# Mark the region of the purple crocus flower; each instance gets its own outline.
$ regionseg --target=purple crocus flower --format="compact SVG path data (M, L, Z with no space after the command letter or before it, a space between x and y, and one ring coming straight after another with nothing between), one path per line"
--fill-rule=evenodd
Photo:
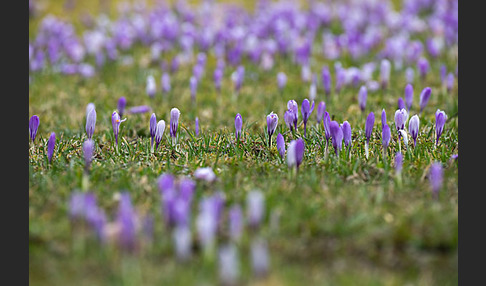
M381 118L382 130L384 126L387 125L386 114L385 109L382 109Z
M328 67L326 66L325 65L322 69L321 75L322 77L322 83L324 88L325 94L328 97L330 94L332 86L331 85L331 75Z
M425 78L429 70L429 63L427 59L423 57L421 57L417 62L417 67L419 71L420 75L422 79L426 79Z
M409 83L408 83L405 88L405 103L406 101L407 110L409 111L412 105L413 101L413 86Z
M346 80L346 72L344 68L340 67L336 69L336 84L335 89L336 93L339 93Z
M385 150L388 148L391 137L391 133L390 128L385 122L385 124L382 129L382 144Z
M443 169L441 163L437 162L434 162L431 166L430 168L429 175L428 175L432 190L433 198L438 199L439 192L442 187L443 183Z
M179 109L175 108L173 108L171 109L170 126L170 136L175 139L177 134L177 130L179 121L180 113Z
M420 114L426 106L430 98L431 94L431 88L429 87L427 87L423 89L420 95Z
M190 227L186 226L176 226L173 231L173 239L175 246L175 250L177 258L180 261L186 261L191 255L191 250L192 244Z
M417 115L413 115L415 116L412 116L409 122L409 132L414 141L414 146L416 146L416 140L418 136L419 130L419 123L420 121L418 116Z
M223 76L223 69L219 68L216 68L213 75L214 83L217 91L220 92L221 88L221 83Z
M200 128L199 124L199 120L197 116L195 119L195 135L198 136L199 136Z
M402 169L403 163L403 156L401 152L400 151L396 153L395 160L395 170L397 174L400 174Z
M311 113L312 113L315 104L313 100L312 105L311 107L308 99L304 99L304 100L301 107L301 111L304 124L304 137L306 137L306 125Z
M414 69L410 67L408 67L405 71L405 75L407 83L411 84L412 82L413 84L414 78Z
M287 108L290 110L292 110L292 113L294 117L293 122L295 130L297 129L298 115L298 106L296 101L294 100L289 100L287 103Z
M324 129L325 131L326 143L327 145L330 137L331 137L330 122L331 122L329 113L326 110L324 113L323 122Z
M195 76L191 76L190 79L190 89L191 99L194 103L196 99L196 94L198 83L198 81L196 77Z
M179 185L179 196L186 201L191 202L194 194L196 184L192 179L188 178L184 178L180 180Z
M257 190L253 190L255 191L251 191L247 194L246 203L247 217L249 226L254 229L258 228L261 223L264 216L264 197L262 192Z
M211 197L210 198L206 198L200 201L199 207L199 211L198 215L196 219L196 228L198 233L199 239L206 255L210 255L213 248L217 229L217 218L215 210L215 206Z
M85 169L86 173L88 171L91 164L94 151L94 141L91 139L87 139L83 144L83 151L85 163Z
M229 234L231 239L236 242L240 240L242 234L243 228L243 212L240 206L238 205L233 205L229 210Z
M208 182L212 182L216 180L217 178L211 167L205 167L203 168L198 168L194 173L194 177L197 179L203 180Z
M123 192L125 193L121 193L117 216L117 223L119 224L120 230L118 241L121 247L129 251L133 251L136 245L136 222L137 218L130 199L129 193Z
M272 112L268 115L267 116L267 133L269 137L269 147L271 144L271 137L274 133L277 127L278 123L278 115Z
M380 70L380 83L383 89L387 88L390 79L391 65L389 61L390 60L384 59L381 61Z
M241 136L242 122L242 116L238 113L235 118L235 137L237 141L240 136Z
M168 93L171 89L170 76L167 72L164 72L161 77L161 82L162 90L164 93Z
M250 249L251 252L252 270L255 276L259 276L260 277L264 276L268 273L269 269L269 259L268 248L267 244L262 238L257 238L252 241Z
M284 72L280 72L277 75L277 79L278 87L281 91L285 86L287 81L287 77L285 73Z
M284 120L286 124L291 131L292 133L294 126L294 119L295 117L292 110L290 109L288 109L284 114Z
M404 109L398 109L395 113L395 118L394 116L395 122L395 124L397 131L406 129L405 128L405 124L408 118L408 114L406 110Z
M278 133L276 141L277 149L282 159L284 159L285 155L285 141L283 135L280 133Z
M361 86L360 91L359 89L358 99L359 105L362 112L363 112L366 106L367 96L367 90L366 86Z
M440 68L440 79L443 84L444 84L447 72L447 66L446 68L445 64L442 64Z
M219 250L218 254L219 268L219 278L222 285L237 285L239 274L240 276L240 268L237 247L233 244L223 245Z
M140 114L148 112L151 110L150 106L144 105L140 105L142 106L137 106L131 107L128 111L128 113L133 114Z
M165 125L166 125L164 120L160 120L157 124L156 126L155 139L155 150L157 149L159 145L162 140L164 131L165 131Z
M436 145L438 145L439 139L443 131L444 126L447 118L447 116L444 111L442 111L439 109L438 109L435 114L436 124L435 122L436 136Z
M324 101L322 101L318 104L317 109L317 123L320 124L320 123L323 119L324 115L324 113L326 110L326 105Z
M405 104L403 99L404 98L400 97L397 102L398 109L403 109L405 108Z
M116 145L118 145L119 127L121 123L127 120L126 118L122 120L120 120L120 117L116 111L115 110L112 114L111 118L113 130L116 142Z
M146 85L146 92L148 96L152 98L155 96L156 90L156 83L154 77L151 75L150 74L147 78Z
M153 152L153 150L154 138L156 133L157 121L155 113L152 113L151 117L150 117L149 134L150 132L151 142L150 144L151 148L151 152Z
M454 84L454 82L455 78L453 73L448 73L448 74L446 78L446 87L448 92L450 93L452 91Z
M365 126L365 137L366 135L365 150L366 158L368 158L369 152L369 142L371 137L375 119L374 114L373 112L370 112L367 118Z
M347 149L351 144L352 136L352 134L351 127L348 121L344 121L341 127L343 135L344 143Z
M343 132L338 122L334 121L331 121L330 125L332 142L335 152L336 155L339 155L339 151L342 149L343 133Z
M55 132L52 132L49 138L48 143L48 149L47 151L48 161L50 164L53 154L55 145L56 137L56 136Z
M29 132L31 141L34 142L38 130L39 122L39 117L36 115L34 115L30 118L29 123Z
M287 160L288 166L289 168L293 168L295 166L297 170L302 162L305 147L304 142L300 137L299 139L291 141L288 147L287 154Z
M122 117L126 106L126 98L122 96L122 97L119 98L117 105L117 109L119 113L119 116Z
M91 139L94 133L96 122L96 112L95 108L92 108L87 115L86 124L86 130L88 138L89 139Z

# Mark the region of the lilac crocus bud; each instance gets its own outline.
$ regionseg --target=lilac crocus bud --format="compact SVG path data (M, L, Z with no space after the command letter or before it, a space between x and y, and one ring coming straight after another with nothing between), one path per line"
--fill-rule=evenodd
M403 164L403 156L401 152L400 151L396 153L395 160L395 165L394 165L396 173L399 175L401 172Z
M237 141L240 136L241 136L242 122L242 116L238 113L235 118L235 137Z
M48 143L48 147L47 151L48 161L50 164L53 155L55 144L56 139L56 135L55 132L52 132L49 138Z
M136 221L137 219L135 211L133 209L130 199L129 193L121 193L119 206L117 216L117 222L120 227L120 231L118 241L123 248L129 250L134 250L136 242Z
M159 145L162 140L164 131L165 131L165 125L166 125L164 120L160 120L157 124L156 126L155 139L155 150L157 149Z
M195 135L198 136L199 136L200 127L199 124L199 120L197 116L195 119Z
M415 116L412 116L409 122L409 132L414 141L414 146L416 146L416 140L418 136L419 130L419 118L417 115L413 115Z
M167 72L164 72L161 77L161 82L162 90L164 93L168 93L171 89L170 76Z
M191 255L192 244L190 227L183 225L178 225L173 229L172 237L174 242L176 255L179 261L185 261L189 259Z
M391 65L389 61L390 60L384 59L381 61L380 70L380 83L383 89L387 88L390 79Z
M89 112L87 116L86 123L86 130L88 138L89 139L91 139L94 133L96 122L96 112L95 108L92 108Z
M420 75L422 79L426 79L425 78L429 70L429 63L427 59L423 57L421 57L417 62L417 67L419 71Z
M339 155L339 151L342 149L343 133L343 132L338 122L334 121L331 121L330 125L332 142L335 152L336 155Z
M246 203L247 217L249 226L254 229L258 228L261 223L264 216L264 197L262 192L257 190L253 190L255 191L251 191L247 194Z
M365 111L364 110L366 106L367 96L367 90L366 86L361 86L360 91L359 89L358 100L361 111Z
M405 75L407 83L411 84L412 82L413 84L414 78L414 69L410 67L408 67L405 72Z
M196 185L196 184L192 179L188 178L185 178L180 180L179 187L179 197L188 202L191 202L193 197Z
M321 75L322 77L322 82L326 96L329 96L331 91L332 86L331 85L331 75L328 67L326 66L325 65L322 69Z
M304 100L301 107L301 111L304 124L304 137L306 137L306 125L311 113L312 113L315 104L313 100L312 105L311 107L308 99L304 99Z
M409 111L412 105L413 101L413 87L410 83L406 85L405 90L405 99L407 110Z
M406 110L404 109L398 109L395 113L395 118L394 116L395 122L395 124L397 131L400 130L404 130L405 126L405 124L408 118L408 114Z
M351 127L348 121L344 121L341 127L343 135L344 143L347 149L351 144L352 136L352 134Z
M30 118L29 123L29 132L31 141L34 142L38 130L39 122L39 117L36 115L34 115Z
M404 98L400 97L397 102L398 109L403 109L405 108L405 104L403 99Z
M154 138L156 133L157 121L155 113L152 113L151 117L150 118L150 122L149 131L151 139L151 145L150 143L151 148L151 152L153 152L153 150Z
M238 254L236 246L232 244L228 244L230 245L225 245L220 248L218 256L219 258L219 278L222 285L236 285L240 274L240 268Z
M303 140L299 138L299 139L291 141L288 147L287 154L287 159L288 167L291 169L295 166L297 170L302 162L305 147L304 142Z
M95 107L94 103L88 103L86 107L86 116L88 116L89 112L93 109L95 109Z
M195 76L191 76L190 79L190 87L191 99L194 103L196 99L196 94L198 83L198 82Z
M289 100L287 103L287 108L291 110L292 110L294 117L293 121L294 125L294 128L297 129L298 115L298 106L296 101L294 100Z
M277 145L277 149L282 159L284 159L285 155L285 141L283 136L280 132L277 136L276 145Z
M117 109L119 113L119 116L122 117L126 106L126 98L122 96L123 97L120 97L117 103Z
M140 105L142 106L135 106L129 109L128 112L128 113L133 114L140 114L148 112L151 110L150 106L144 105Z
M199 239L204 250L205 255L210 256L214 246L216 233L217 229L217 218L213 208L210 203L210 199L206 198L200 202L200 210L198 215L196 219L196 228L198 233Z
M320 123L323 119L324 113L326 110L326 105L324 101L322 101L318 104L317 109L317 123L320 124Z
M241 208L239 205L235 205L230 208L229 213L229 235L232 240L236 242L240 240L242 234L243 228L243 213Z
M116 142L116 145L118 145L119 127L121 123L127 120L126 118L122 120L120 120L120 117L116 111L114 111L111 118L113 130Z
M365 134L366 138L365 147L365 153L367 159L369 155L369 142L371 137L375 119L374 114L373 112L370 112L367 118L365 126Z
M198 168L194 173L194 177L197 179L203 180L208 182L212 182L216 180L217 177L216 176L211 167L206 167L202 168Z
M387 125L386 116L386 114L385 109L382 109L381 118L381 120L382 130L384 126Z
M314 102L316 96L317 90L315 89L317 89L316 85L313 80L310 86L309 95L310 100L313 102Z
M269 261L268 248L267 244L262 238L257 238L252 241L251 246L251 254L252 270L255 276L259 276L260 277L264 276L268 273L269 269Z
M431 166L430 168L429 175L428 175L430 183L432 190L433 198L438 199L439 192L442 187L443 183L443 169L441 163L437 162L434 162Z
M448 73L448 74L446 78L446 87L448 92L450 93L452 91L454 84L454 82L455 78L453 73Z
M278 115L272 112L268 115L267 116L267 133L269 137L269 147L271 143L271 137L274 133L277 127L278 123Z
M443 131L444 126L447 118L447 116L444 111L442 111L439 109L438 109L435 114L436 124L435 122L436 136L436 146L438 145L439 139Z
M279 90L282 90L285 86L287 81L287 77L285 73L283 72L279 72L277 75L277 81Z
M148 96L152 98L155 96L156 90L156 83L154 77L151 75L150 74L147 78L146 83L146 92Z
M446 64L442 64L440 68L440 79L442 83L443 85L446 77L447 69L448 68L444 65Z
M324 113L323 124L325 132L326 142L327 145L330 137L331 137L330 122L331 122L329 113L326 110Z
M390 128L386 123L383 127L382 132L382 144L385 150L388 148L391 137L391 133Z
M284 120L286 124L291 131L292 133L294 126L294 119L295 117L292 110L290 109L284 113Z
M170 126L170 136L175 139L177 134L177 130L179 121L180 113L179 109L175 108L173 108L171 109Z
M429 87L427 87L423 89L420 95L420 114L426 106L430 98L431 94L431 88Z
M88 171L91 164L94 151L94 141L91 139L87 139L83 144L83 151L85 163L85 171Z

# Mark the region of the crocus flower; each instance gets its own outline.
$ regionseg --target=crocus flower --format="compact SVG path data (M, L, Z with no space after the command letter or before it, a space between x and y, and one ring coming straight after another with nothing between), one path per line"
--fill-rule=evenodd
M403 156L401 152L400 151L396 153L395 160L395 170L398 175L400 174L402 169L403 163Z
M366 106L367 96L367 90L366 86L361 86L360 91L359 89L358 100L361 111L365 111L364 110Z
M297 130L298 114L298 106L296 101L294 100L289 100L287 104L287 108L291 110L294 117L293 122L295 130L296 128Z
M375 119L374 114L373 112L370 112L367 118L365 126L365 136L366 134L365 150L366 158L368 158L369 150L369 142L371 137Z
M338 122L334 121L331 121L330 125L332 142L336 155L339 155L339 151L342 149L343 133L343 132Z
M172 236L174 242L176 255L179 261L185 261L189 259L191 255L192 244L190 227L182 225L180 226L176 226L173 231Z
M422 79L426 79L425 78L429 70L429 63L426 58L422 57L417 61L417 67L419 71L420 75Z
M414 69L410 67L408 67L405 71L405 75L407 83L411 84L412 82L413 84L414 78Z
M423 89L420 95L420 114L426 106L430 98L431 94L431 88L429 87L427 87Z
M317 88L315 83L313 81L310 86L309 95L310 100L313 102L314 102L316 95L317 90L316 90Z
M191 76L190 79L190 87L191 99L194 103L196 98L196 94L198 83L198 82L195 76Z
M137 233L136 230L136 222L137 218L130 199L129 193L123 192L120 197L120 201L117 216L117 222L120 228L120 232L119 234L118 241L123 248L128 250L132 250L135 248L136 238Z
M287 154L287 160L288 166L289 168L293 168L295 166L297 170L302 162L305 147L304 142L300 137L299 139L291 141L288 147Z
M386 150L389 145L389 144L391 137L391 133L390 128L385 122L385 124L382 129L382 144L385 150Z
M235 118L235 137L237 141L240 136L241 136L242 122L242 116L238 113Z
M434 162L431 166L430 168L429 175L428 175L432 190L433 197L438 200L438 195L441 188L443 184L443 169L441 163L437 162Z
M415 116L412 116L409 122L409 132L414 141L414 146L416 146L416 140L418 136L419 130L419 118L417 115L413 115Z
M199 120L197 116L195 119L195 135L198 136L199 136L200 127L199 124Z
M284 159L285 155L285 141L283 136L280 132L277 136L276 142L277 146L277 149L282 159Z
M322 69L321 75L322 77L322 82L326 96L329 96L331 91L331 75L328 67L326 66L325 65Z
M326 144L327 146L330 136L331 138L330 122L331 122L329 113L326 110L324 113L323 121L324 131L325 129Z
M164 72L161 77L161 81L162 91L165 93L169 92L171 90L170 75L166 72Z
M83 144L83 151L85 163L85 169L86 173L88 171L91 164L94 151L94 141L91 139L87 139Z
M117 109L119 113L119 116L122 117L126 106L126 98L122 96L123 97L120 97L117 103Z
M165 125L166 125L164 120L160 120L157 124L156 126L155 137L155 150L157 149L159 145L162 140L164 131L165 131Z
M116 111L114 111L111 118L113 130L116 142L116 145L118 145L119 127L121 123L127 120L126 118L122 120L120 120L120 117Z
M312 105L311 107L308 99L304 99L304 100L301 107L301 111L304 124L304 137L306 137L306 125L311 113L312 113L315 104L313 100Z
M48 143L48 149L47 151L48 161L50 164L53 154L55 145L56 137L56 136L55 132L52 132L49 138Z
M91 139L94 133L96 121L96 112L95 108L92 108L89 112L87 116L86 123L86 130L88 138L89 139Z
M86 107L86 115L87 117L89 113L92 109L96 108L95 107L94 103L88 103Z
M148 96L153 98L155 96L156 90L156 83L154 77L151 75L150 74L147 78L146 85L146 92Z
M217 228L217 218L209 197L200 202L200 210L198 215L196 219L196 227L201 244L203 249L206 256L210 256L214 246L215 239Z
M179 109L175 108L173 108L171 109L170 126L170 136L175 140L177 134L177 130L179 121L180 113Z
M444 111L442 111L439 109L438 109L435 114L436 124L435 122L436 136L436 145L438 145L439 139L443 131L444 126L447 118L447 116Z
M278 87L281 91L285 86L287 81L287 77L285 73L284 72L280 72L277 75L277 79Z
M211 167L206 167L202 168L198 168L194 173L194 176L195 178L209 182L212 182L216 180L216 176Z
M384 58L381 62L380 69L380 81L382 88L386 88L388 85L390 77L391 67L389 60L385 59Z
M395 124L397 131L400 130L404 130L405 126L405 124L408 118L408 114L406 110L404 109L398 109L395 113Z
M344 143L347 149L351 144L352 136L352 134L351 127L348 121L344 121L341 126L342 131L343 135Z
M317 123L320 124L320 123L323 119L324 113L326 110L326 105L324 101L322 101L318 104L317 109Z
M252 241L250 250L251 252L251 258L252 270L255 276L264 276L268 273L269 267L269 260L268 247L266 242L261 238L257 238Z
M294 119L295 117L292 110L290 109L288 109L284 114L284 120L286 124L291 131L293 131L294 125Z
M267 133L269 137L269 147L271 144L271 137L275 131L277 127L278 123L278 115L272 112L268 115L267 116Z
M155 137L157 125L157 121L155 113L152 113L150 120L149 131L151 139L151 145L150 143L151 148L151 152L153 152L154 137Z
M413 87L410 83L406 85L405 90L405 99L407 110L409 111L412 105L413 101Z
M399 97L397 103L398 109L403 109L405 108L405 104L402 97Z
M447 77L446 78L446 87L448 92L451 92L454 85L454 79L455 81L454 74L452 73L448 73Z
M386 114L385 109L382 109L381 118L382 130L385 124L386 125L387 125L386 118Z
M228 244L230 245L225 245L220 248L218 256L219 264L219 278L222 285L236 285L238 278L240 274L240 270L238 254L236 246L232 244Z
M257 190L253 190L248 193L246 198L246 202L247 220L250 227L254 229L258 228L261 223L264 216L264 197L262 192Z
M128 111L128 113L133 114L139 114L149 112L151 110L150 106L144 105L140 105L142 106L137 106L131 107Z
M39 117L36 115L34 115L30 118L29 123L29 132L31 141L34 142L38 130L39 122Z
M241 207L238 205L233 205L229 210L229 234L231 239L236 242L240 240L242 234L243 228L243 213Z
M214 73L213 77L215 86L217 91L219 92L221 89L221 83L223 76L223 70L219 68L216 68L214 72Z

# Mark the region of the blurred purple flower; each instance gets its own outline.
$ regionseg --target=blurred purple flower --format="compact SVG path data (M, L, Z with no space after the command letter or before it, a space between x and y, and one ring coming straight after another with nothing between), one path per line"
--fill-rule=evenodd
M305 148L304 141L300 138L296 140L292 140L289 145L287 151L287 160L288 166L290 169L294 167L295 166L297 170L301 164L303 159L304 151Z
M339 155L339 151L342 149L343 133L343 132L338 122L334 121L331 121L330 125L332 142L335 152L336 155Z
M51 163L51 161L53 154L56 140L56 136L55 132L52 132L49 138L48 143L48 151L47 149L48 162Z
M427 87L423 89L420 95L420 113L423 111L427 104L430 98L431 94L431 88L429 87Z
M365 110L367 98L367 90L366 86L361 86L360 91L359 89L358 99L359 105L362 112Z
M317 123L320 124L320 123L323 119L324 115L325 110L326 112L326 105L324 101L320 101L317 107Z
M391 137L391 133L390 128L385 122L385 124L382 129L382 144L385 150L386 149L388 148Z
M408 112L409 111L412 105L413 101L413 87L410 83L406 85L405 90L405 99Z
M344 143L347 149L351 144L352 136L351 126L348 122L348 121L344 121L341 125L341 127L343 135Z
M442 164L439 162L435 162L431 165L430 170L428 176L432 190L433 198L438 199L439 192L442 187L443 183L443 171Z
M280 133L278 133L276 141L277 149L282 159L284 159L285 155L285 141L283 135Z
M119 116L122 117L126 106L126 98L122 96L123 97L120 97L117 103L117 109L119 113Z
M128 113L133 114L139 114L149 112L151 110L150 106L144 105L140 105L142 106L137 106L131 107L128 111Z
M29 132L31 141L34 142L38 130L39 122L39 117L36 115L34 115L30 118L29 123Z
M94 107L89 111L88 115L87 113L86 126L86 130L88 139L91 139L94 133L96 121L96 111Z

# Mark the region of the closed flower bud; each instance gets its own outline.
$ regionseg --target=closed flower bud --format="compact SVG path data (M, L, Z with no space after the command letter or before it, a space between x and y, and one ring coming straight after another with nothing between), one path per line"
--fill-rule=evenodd
M409 132L414 141L414 146L416 146L416 140L418 136L419 132L419 123L420 121L418 116L417 115L413 115L415 116L412 116L409 122Z
M47 151L48 161L50 164L53 155L55 144L56 138L56 134L53 132L52 132L49 138L48 143L48 149Z
M237 141L241 135L242 125L243 124L242 120L242 116L238 113L235 118L235 137Z
M285 155L285 141L283 136L280 132L277 136L276 145L277 145L277 149L282 159L284 159Z
M94 133L96 122L96 112L95 108L92 108L89 112L87 116L86 123L86 130L88 139L91 139Z
M36 115L34 115L30 118L29 123L29 133L31 141L34 142L38 130L39 122L39 117Z
M155 149L157 149L159 145L162 140L164 131L165 131L165 125L166 125L164 120L160 120L157 124L156 128L155 137Z

